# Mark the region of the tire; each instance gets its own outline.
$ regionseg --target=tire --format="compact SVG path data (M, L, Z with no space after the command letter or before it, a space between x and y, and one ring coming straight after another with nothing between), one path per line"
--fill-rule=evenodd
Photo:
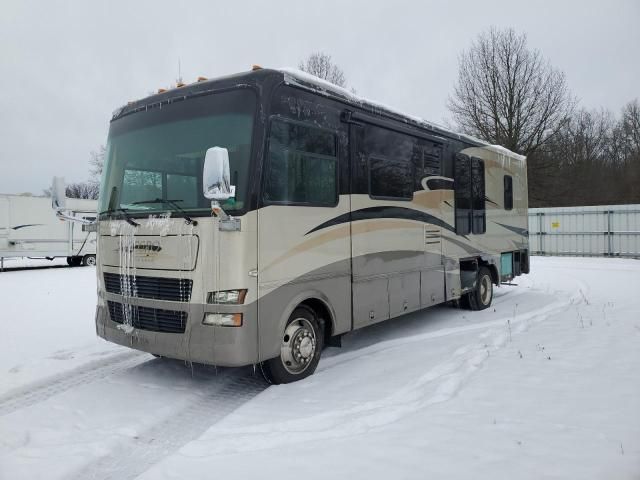
M490 271L487 267L481 267L478 272L476 282L476 286L474 290L468 294L469 309L477 311L486 309L491 306L493 295L493 284Z
M95 266L96 264L96 256L92 254L86 254L82 259L82 265L85 266Z
M70 257L67 257L67 261L68 265L72 267L76 267L81 265L83 260L83 257L79 256L74 256Z
M295 382L313 374L319 362L324 342L323 330L315 313L309 308L300 306L293 311L282 334L280 353L278 357L260 363L262 373L266 380L273 384L282 384Z
M470 295L471 294L468 293L464 294L459 298L458 303L459 308L467 310L471 309L469 297Z

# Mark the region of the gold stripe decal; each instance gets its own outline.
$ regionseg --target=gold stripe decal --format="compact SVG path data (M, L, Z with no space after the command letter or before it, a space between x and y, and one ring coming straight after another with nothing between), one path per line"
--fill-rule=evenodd
M383 206L377 206L357 210L352 212L343 214L319 225L308 232L305 235L315 232L322 229L350 222L354 222L362 220L385 219L399 219L416 221L435 225L455 233L455 229L450 225L442 220L434 216L419 210L401 207Z

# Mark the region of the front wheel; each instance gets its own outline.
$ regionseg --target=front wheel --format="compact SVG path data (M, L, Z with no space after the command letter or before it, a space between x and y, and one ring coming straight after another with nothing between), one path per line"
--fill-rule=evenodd
M493 284L490 271L485 267L481 267L478 272L477 277L476 286L474 290L468 294L468 303L471 310L482 310L487 308L491 305L493 296Z
M265 378L271 383L275 384L290 383L311 376L318 365L323 345L323 334L316 314L309 308L302 306L296 308L290 316L281 338L280 356L261 363L261 370Z

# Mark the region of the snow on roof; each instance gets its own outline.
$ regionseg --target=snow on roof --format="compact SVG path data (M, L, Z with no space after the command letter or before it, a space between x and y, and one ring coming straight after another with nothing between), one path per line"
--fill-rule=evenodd
M274 70L281 71L284 75L285 83L300 86L306 86L311 85L320 93L328 94L329 92L345 98L352 102L365 106L373 107L408 119L417 124L433 130L443 132L457 137L462 140L465 140L477 143L496 153L514 158L521 161L525 161L526 157L511 151L499 145L492 145L475 137L465 134L454 132L438 124L404 112L374 100L368 99L313 75L291 67L282 67ZM302 82L309 85L301 85L300 82Z

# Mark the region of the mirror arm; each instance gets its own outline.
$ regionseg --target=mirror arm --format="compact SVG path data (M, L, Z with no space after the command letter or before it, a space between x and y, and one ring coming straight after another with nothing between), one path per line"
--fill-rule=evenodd
M226 214L221 206L219 201L215 200L211 200L211 210L213 215L223 221L229 220L230 218L228 214Z
M88 220L77 217L73 215L69 215L66 211L59 210L56 210L56 216L61 220L70 221L80 223L86 225L87 225L95 223L95 221Z

